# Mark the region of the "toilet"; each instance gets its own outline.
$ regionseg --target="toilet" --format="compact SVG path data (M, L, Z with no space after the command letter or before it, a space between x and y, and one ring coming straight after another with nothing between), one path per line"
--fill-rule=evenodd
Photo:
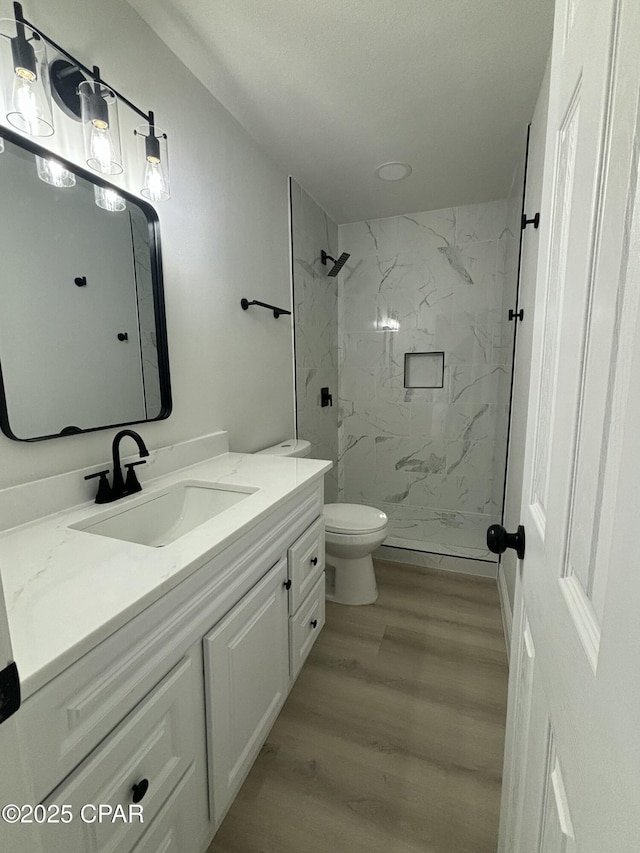
M384 512L369 506L347 503L331 503L324 506L327 589L326 598L345 605L364 605L374 603L378 595L372 557L373 551L383 543L387 535L388 519ZM311 446L309 441L291 439L261 450L259 454L301 457L310 455Z

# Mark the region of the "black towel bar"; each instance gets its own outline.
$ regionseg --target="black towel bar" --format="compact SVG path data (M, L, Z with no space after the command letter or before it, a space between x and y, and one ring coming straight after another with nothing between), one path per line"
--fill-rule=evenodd
M290 315L291 311L284 309L256 300L249 301L245 298L241 299L241 308L246 311L250 306L255 305L266 308L273 311L274 318L278 318L282 315Z

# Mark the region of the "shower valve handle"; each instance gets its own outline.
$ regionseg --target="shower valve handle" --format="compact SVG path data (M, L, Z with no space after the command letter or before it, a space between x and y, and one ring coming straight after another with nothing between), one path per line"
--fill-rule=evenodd
M323 387L320 389L321 395L321 407L326 407L328 406L332 407L333 403L332 396L329 387Z

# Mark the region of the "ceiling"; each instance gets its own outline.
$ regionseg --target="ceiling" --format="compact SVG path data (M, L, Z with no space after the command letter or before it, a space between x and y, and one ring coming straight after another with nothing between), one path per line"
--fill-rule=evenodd
M507 197L514 167L524 148L526 126L532 115L551 42L553 0L268 0L128 0L133 7L284 170L292 174L339 224ZM395 160L409 162L414 170L405 181L384 183L374 175L377 165Z

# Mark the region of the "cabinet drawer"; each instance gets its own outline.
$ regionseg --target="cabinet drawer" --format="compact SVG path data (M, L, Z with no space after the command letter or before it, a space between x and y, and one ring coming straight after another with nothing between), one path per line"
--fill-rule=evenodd
M320 516L288 550L288 559L289 577L292 583L290 591L290 613L295 614L298 608L314 586L320 574L324 571L325 559L324 519Z
M325 577L324 572L316 583L313 589L300 607L297 613L289 619L289 630L291 677L295 679L325 623Z
M199 815L193 816L193 804L197 799L197 789L196 777L193 765L162 808L160 813L147 829L139 843L135 847L132 853L190 853L198 850L198 836L195 828L198 824Z
M46 826L43 831L47 853L129 853L180 781L195 758L193 690L194 667L190 658L184 658L152 692L46 801L45 805L71 805L74 816L72 823ZM143 808L143 822L125 823L121 820L85 823L79 817L84 804L122 806L127 814L133 799L133 786L143 783L148 780L148 787L140 803ZM91 808L89 818L95 814Z

